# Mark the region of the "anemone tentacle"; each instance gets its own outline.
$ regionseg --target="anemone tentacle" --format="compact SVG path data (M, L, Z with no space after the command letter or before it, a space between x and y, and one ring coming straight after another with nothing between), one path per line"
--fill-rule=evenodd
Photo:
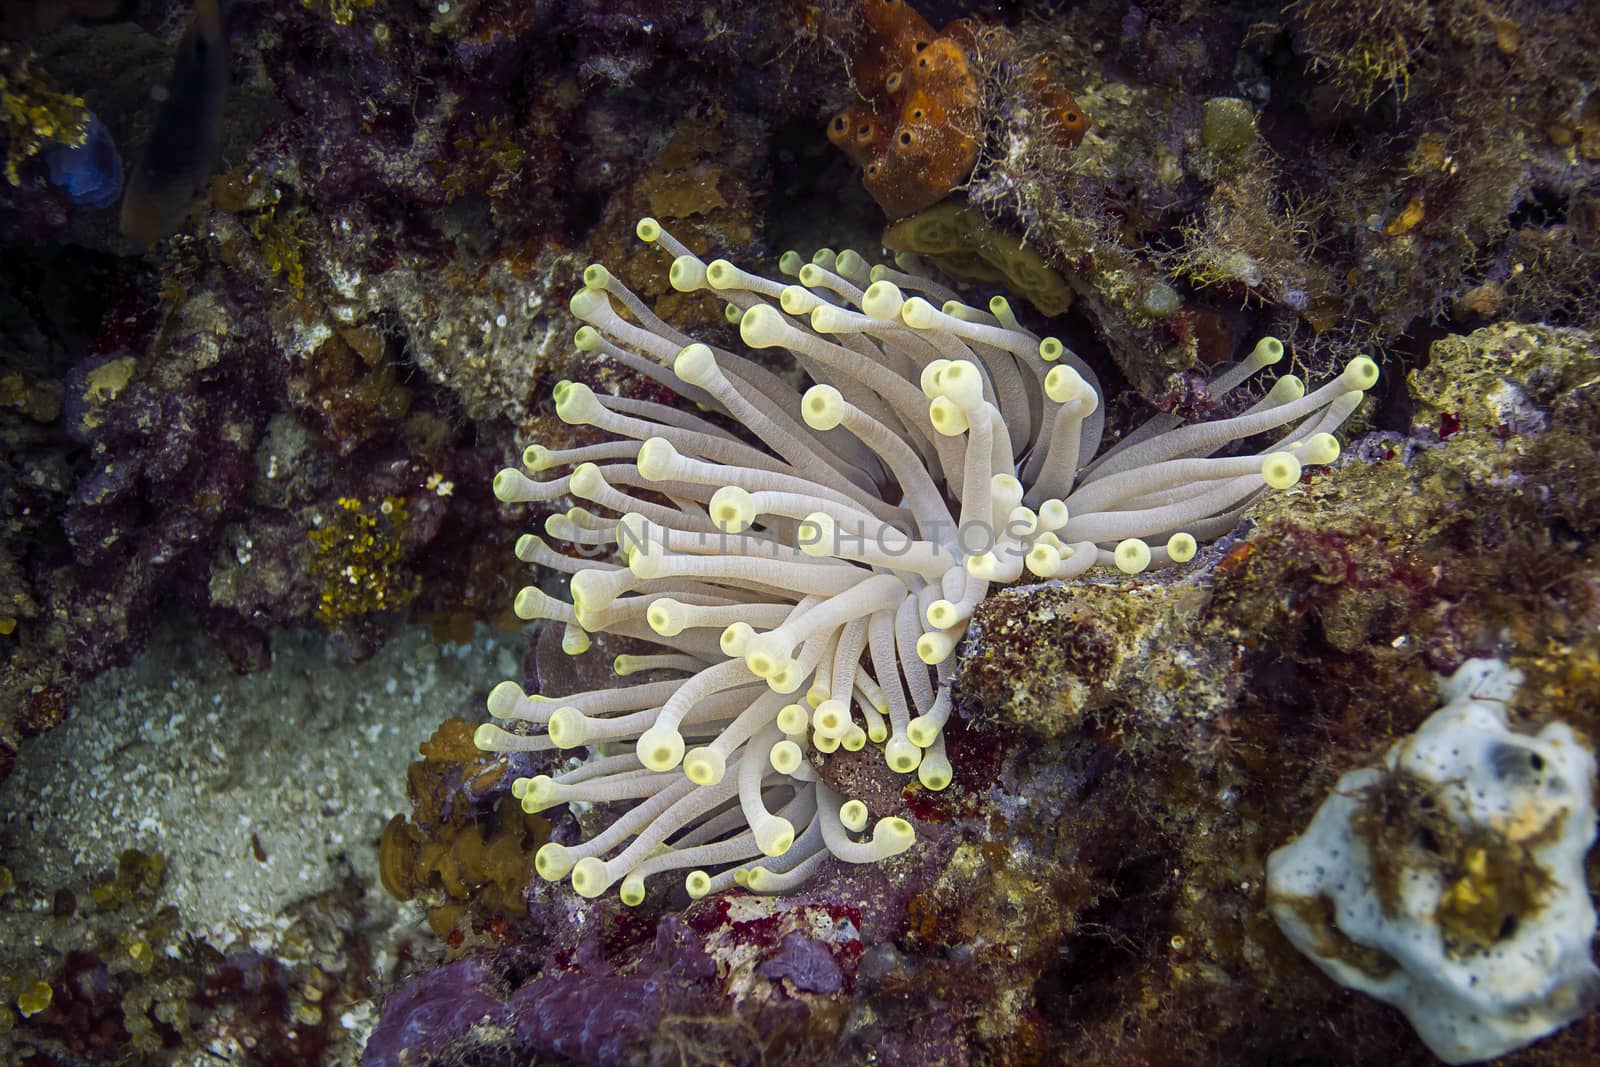
M938 791L953 779L943 734L951 712L952 658L979 603L998 582L1069 579L1103 567L1128 573L1185 563L1261 494L1296 486L1303 468L1338 458L1337 430L1378 376L1365 356L1314 392L1286 376L1237 417L1190 425L1159 415L1098 457L1105 409L1093 371L1058 340L1028 333L999 297L986 310L925 298L948 291L912 272L872 266L851 250L805 262L791 252L779 264L799 285L770 280L718 259L706 264L649 218L637 234L670 254L673 288L717 292L749 347L786 349L814 383L800 393L752 359L693 341L660 320L600 264L589 268L571 309L585 324L575 341L672 388L689 404L683 409L606 397L572 381L554 387L558 416L608 433L612 439L560 451L529 445L522 470L502 470L493 487L503 502L588 501L545 523L550 537L588 548L615 546L619 561L573 560L530 535L517 544L520 560L572 572L570 604L528 587L515 600L518 617L562 624L564 650L581 653L598 630L659 644L661 653L616 658L618 676L650 671L652 680L558 698L531 697L510 681L494 689L477 745L497 752L625 745L557 774L516 781L514 791L529 812L572 801L633 804L605 829L579 846L544 845L536 871L593 897L618 884L625 904L641 902L649 875L689 868L684 884L691 898L737 885L759 893L789 891L831 857L850 863L879 862L912 847L916 830L903 818L870 819L866 806L823 785L804 753L879 746L889 768ZM1210 384L1224 394L1282 358L1283 345L1270 337Z

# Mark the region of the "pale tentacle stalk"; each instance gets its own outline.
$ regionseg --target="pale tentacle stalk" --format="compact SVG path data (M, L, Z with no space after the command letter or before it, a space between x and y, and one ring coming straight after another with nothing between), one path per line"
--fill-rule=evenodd
M587 762L512 785L528 812L575 802L625 806L613 822L581 845L546 844L536 856L537 873L592 897L618 885L625 904L641 903L651 875L687 870L682 886L692 899L737 886L763 893L790 891L828 861L880 863L911 847L916 831L904 818L880 817L821 783L807 754L879 746L888 768L939 791L955 776L945 745L955 654L978 607L993 587L1020 579L1072 580L1101 568L1130 574L1192 560L1201 542L1228 531L1260 493L1293 489L1304 468L1337 460L1336 430L1378 378L1376 364L1362 356L1316 391L1287 376L1238 417L1191 425L1161 414L1099 456L1105 405L1092 369L1057 340L1027 332L1003 297L969 308L907 258L897 268L870 265L856 252L785 255L780 266L799 286L698 257L649 218L636 231L670 255L673 288L716 292L750 348L787 349L812 382L805 389L746 356L698 343L667 324L600 265L590 267L572 309L585 323L575 343L673 389L701 412L596 393L589 385L563 381L554 390L558 417L608 438L565 450L528 445L523 470L502 470L493 487L505 503L588 502L546 520L549 537L580 549L572 556L530 534L517 543L517 557L550 573L570 573L570 603L530 585L516 596L517 615L563 626L563 649L580 653L599 630L656 644L660 651L617 656L614 673L634 683L549 699L504 682L493 690L478 746L498 752L590 748ZM1207 384L1214 395L1234 390L1283 357L1283 345L1269 337Z

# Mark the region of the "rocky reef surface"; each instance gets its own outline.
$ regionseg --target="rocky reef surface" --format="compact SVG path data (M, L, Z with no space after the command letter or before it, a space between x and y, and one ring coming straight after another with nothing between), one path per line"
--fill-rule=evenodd
M1431 1057L1398 1011L1336 985L1290 945L1267 911L1265 858L1302 830L1336 781L1418 727L1438 706L1436 680L1475 656L1502 658L1526 677L1509 710L1514 727L1566 722L1593 745L1600 718L1600 18L1583 0L1009 4L735 3L343 0L7 4L0 33L0 921L0 1045L10 1063L911 1063L1428 1063ZM549 396L560 377L641 401L667 398L655 382L575 348L567 299L598 260L685 333L736 346L720 300L672 288L662 259L632 239L642 215L656 217L695 252L768 269L787 248L914 252L977 305L1006 291L1026 326L1062 337L1101 374L1114 435L1161 411L1193 419L1232 413L1205 382L1268 333L1284 338L1291 368L1315 385L1357 351L1379 360L1384 379L1345 431L1344 457L1268 498L1181 568L1008 587L982 603L958 663L948 790L908 786L866 753L814 754L823 781L917 827L917 847L881 865L828 865L797 894L586 900L532 875L533 849L577 834L573 812L524 813L508 790L534 764L477 751L471 739L489 685L515 673L555 693L604 679L615 647L568 658L510 616L527 516L495 500L490 481L528 443L575 444ZM228 80L202 188L177 198L182 222L147 245L106 190L140 180L163 94L206 91L168 76L200 10L225 22ZM1600 1040L1593 1012L1507 1061L1585 1064ZM939 69L887 89L887 55L925 38Z

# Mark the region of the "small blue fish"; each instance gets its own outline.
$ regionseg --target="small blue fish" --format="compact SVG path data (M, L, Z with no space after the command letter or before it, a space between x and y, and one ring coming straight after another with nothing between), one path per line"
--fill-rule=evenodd
M80 145L57 145L44 154L49 183L65 191L75 205L96 209L108 207L120 197L123 185L123 169L121 159L109 130L99 118L89 113L85 142Z

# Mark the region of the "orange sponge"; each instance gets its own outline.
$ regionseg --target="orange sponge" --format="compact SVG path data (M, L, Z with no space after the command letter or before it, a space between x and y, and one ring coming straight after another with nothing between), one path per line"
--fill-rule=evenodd
M960 19L937 31L902 0L863 0L868 33L855 59L856 84L863 100L844 109L829 123L828 136L861 169L867 190L891 218L901 218L935 205L970 177L979 153L982 125L981 96L973 64L974 26ZM1066 146L1076 145L1089 127L1089 119L1041 58L1025 88L1054 119L1058 136Z
M969 60L966 23L955 23L938 34L917 12L899 0L865 0L864 9L869 32L856 59L856 81L865 100L840 112L829 125L829 139L863 169L865 187L891 217L902 217L933 205L969 176L978 156L979 93Z

